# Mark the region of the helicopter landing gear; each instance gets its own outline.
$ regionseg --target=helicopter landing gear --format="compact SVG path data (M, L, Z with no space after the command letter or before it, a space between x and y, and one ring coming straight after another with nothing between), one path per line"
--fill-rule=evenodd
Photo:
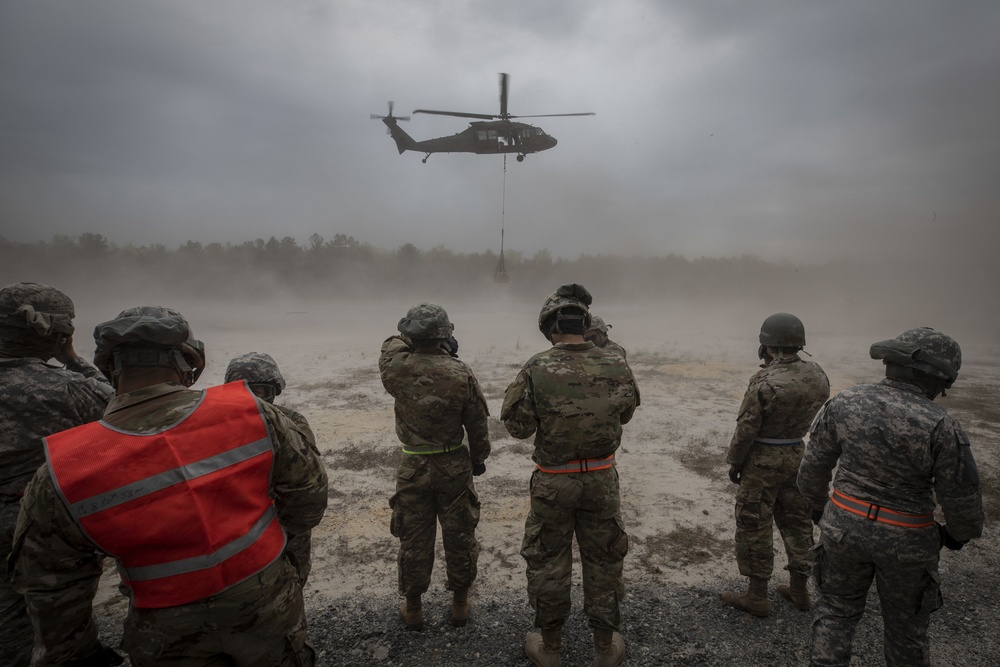
M525 158L525 155L523 154L518 154L516 158L518 162L523 162Z
M431 153L427 153L423 159L422 158L422 163L426 163L428 158L430 157Z

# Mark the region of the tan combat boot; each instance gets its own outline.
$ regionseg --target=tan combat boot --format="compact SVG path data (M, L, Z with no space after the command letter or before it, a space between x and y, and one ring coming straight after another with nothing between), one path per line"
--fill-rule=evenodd
M790 585L780 584L776 586L776 590L780 595L786 599L797 609L803 611L807 611L811 608L811 603L807 585L808 578L805 574L790 573Z
M525 654L536 667L560 667L561 632L562 629L528 633L525 642Z
M721 598L727 603L738 609L754 616L763 618L769 615L770 605L767 595L767 579L751 576L748 591L744 593L728 591L722 593Z
M422 631L423 627L423 619L421 597L418 595L414 596L407 596L400 604L400 615L406 629L410 631Z
M595 652L594 667L617 667L623 662L625 654L625 644L623 639L619 633L608 629L595 629L593 631L594 636Z
M454 627L464 627L468 620L470 613L470 604L468 600L469 589L461 589L453 591L453 597L451 605L451 625Z

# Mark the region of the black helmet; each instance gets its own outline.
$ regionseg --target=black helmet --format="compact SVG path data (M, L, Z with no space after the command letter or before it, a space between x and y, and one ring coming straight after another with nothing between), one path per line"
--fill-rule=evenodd
M887 365L892 364L905 367L944 380L946 388L950 388L953 382L957 379L962 359L960 346L954 339L929 327L921 327L905 331L895 338L874 343L870 349L870 354L873 359L881 359Z
M270 390L264 398L271 400L282 392L286 385L285 381L274 359L266 353L252 352L235 357L229 363L223 380L227 383L244 379L254 390L254 385L263 385Z
M397 326L399 332L412 340L447 339L451 337L455 327L450 321L444 308L436 304L430 303L421 303L409 309L405 317L400 319Z
M204 343L194 338L186 319L175 310L158 306L139 306L122 311L115 319L99 324L95 327L94 336L96 347L94 364L114 384L123 365L165 366L175 368L188 386L195 382L205 367Z
M18 338L22 331L29 330L42 337L48 337L54 334L72 335L74 331L72 320L75 315L73 302L65 293L51 286L30 282L22 282L5 286L0 291L0 339Z
M789 313L777 313L767 317L761 326L759 337L759 341L762 346L769 347L802 348L806 345L804 326L799 318Z
M589 307L593 300L591 295L587 289L581 285L573 283L560 286L555 292L548 296L542 307L538 317L539 329L547 339L551 340L551 333L578 333L582 335L591 325L591 318Z

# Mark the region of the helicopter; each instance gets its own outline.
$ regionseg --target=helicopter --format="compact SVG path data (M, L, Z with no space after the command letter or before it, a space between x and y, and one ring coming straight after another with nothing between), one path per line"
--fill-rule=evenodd
M426 153L421 162L426 163L429 156L434 153L462 152L480 154L516 154L517 162L522 162L527 154L538 152L552 148L558 141L538 127L511 120L517 118L525 118L596 115L592 112L516 116L508 113L508 97L509 75L502 72L499 76L500 92L500 113L495 115L423 109L416 109L412 113L418 113L480 119L461 132L454 135L419 141L415 140L399 127L398 121L408 121L410 116L393 116L393 101L388 101L388 116L371 114L371 119L380 119L387 127L390 135L394 140L400 154L408 150Z

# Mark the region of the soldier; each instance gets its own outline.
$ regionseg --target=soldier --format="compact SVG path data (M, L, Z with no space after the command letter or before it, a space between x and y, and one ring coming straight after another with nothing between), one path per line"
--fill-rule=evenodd
M24 489L35 472L45 461L42 438L50 433L100 419L114 392L99 371L77 355L73 343L74 304L68 296L54 287L33 283L17 283L0 288L0 550L5 560L10 550ZM32 651L33 632L24 597L12 589L6 576L0 576L0 664L9 667L28 667ZM66 367L47 364L53 357Z
M758 355L764 362L750 381L739 411L738 422L727 454L730 481L739 485L735 507L736 528L735 537L737 562L741 575L749 577L749 588L745 593L726 591L721 596L724 601L740 610L758 617L767 617L771 611L766 589L773 570L773 525L777 525L785 546L791 585L780 584L775 589L799 610L808 611L810 604L807 583L811 565L809 551L814 543L809 504L796 487L796 478L804 447L803 439L814 416L830 395L829 379L817 363L801 359L798 353L805 345L804 325L795 315L779 312L766 318L760 329Z
M594 343L597 347L607 349L617 353L626 358L627 354L624 348L610 339L608 335L608 330L613 327L605 322L601 317L591 314L591 323L584 335L585 339Z
M538 667L551 667L560 665L561 631L571 607L572 544L575 533L583 569L584 609L594 636L596 667L614 667L623 661L626 647L620 633L619 603L624 594L623 561L629 547L621 516L618 473L615 467L615 453L621 443L622 425L630 421L640 398L632 373L622 356L600 348L583 338L591 319L588 308L593 298L581 284L563 285L547 298L538 317L539 329L554 346L530 358L506 392L501 417L510 435L522 439L534 436L534 469L530 485L530 506L520 555L526 560L528 597L535 614L534 625L541 630L526 635L525 654Z
M395 399L395 424L402 451L396 478L396 490L389 502L392 512L389 532L400 541L398 572L401 617L407 630L420 631L423 627L421 596L429 587L433 565L436 524L440 522L447 569L447 589L452 591L451 624L457 628L466 625L470 613L469 590L477 575L479 545L474 532L480 519L480 504L472 478L486 472L485 460L490 455L486 401L471 369L457 358L458 342L453 336L454 328L443 308L430 302L412 307L396 326L401 335L385 339L378 362L384 389ZM468 446L462 441L468 435Z
M288 420L271 405L256 398L243 384L229 384L198 391L189 389L205 366L204 346L194 338L184 317L170 309L143 305L95 327L96 363L118 392L101 420L46 437L47 466L40 468L26 489L12 550L14 587L25 595L36 632L35 666L115 664L99 641L91 607L105 554L114 557L131 600L121 642L134 667L166 664L266 666L314 665L314 652L309 645L302 597L293 566L282 557L287 535L303 533L319 523L327 503L327 479L322 464Z
M870 356L884 361L886 377L881 383L856 386L840 392L825 405L811 428L809 444L798 471L798 487L810 502L822 536L815 550L814 573L819 594L812 626L811 666L847 666L851 661L853 633L862 615L873 578L876 582L884 625L884 653L887 667L930 666L928 631L930 613L942 606L937 570L941 546L959 550L966 542L981 535L984 521L979 477L968 437L959 424L934 399L953 385L961 365L961 348L952 338L928 327L907 330L895 338L871 345ZM940 505L946 525L934 524L935 503ZM831 497L828 490L834 467L837 471Z
M274 399L284 390L286 383L274 359L266 353L251 352L233 358L228 364L224 379L226 383L237 381L246 381L251 391L259 398L273 405L292 422L303 440L313 451L315 456L319 457L315 436L306 418L300 413L288 407L275 404ZM300 585L304 590L308 576L311 570L311 529L295 535L290 535L286 546L285 555L296 569Z

